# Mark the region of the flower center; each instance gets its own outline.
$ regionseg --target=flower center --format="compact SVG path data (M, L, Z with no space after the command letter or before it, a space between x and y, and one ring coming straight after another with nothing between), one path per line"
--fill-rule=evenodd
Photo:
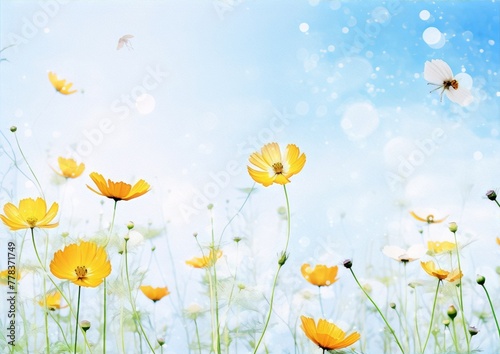
M26 221L30 226L32 228L36 227L36 222L37 224L38 220L36 217L28 217L26 220Z
M282 174L283 172L283 164L280 162L276 162L278 163L274 163L272 166L275 173L276 174Z
M434 222L434 216L431 214L432 215L428 215L427 218L427 223L429 223L429 224Z
M77 266L75 270L75 272L78 278L78 280L80 280L86 277L88 271L87 270L85 266Z

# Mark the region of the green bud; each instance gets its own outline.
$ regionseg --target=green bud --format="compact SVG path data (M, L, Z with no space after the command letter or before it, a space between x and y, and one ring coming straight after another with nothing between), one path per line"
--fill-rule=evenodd
M80 322L80 327L86 332L89 328L90 330L91 324L88 320L83 320L81 321Z
M452 321L457 316L457 312L456 308L452 305L450 305L447 311L448 318L449 317Z
M396 309L396 304L393 302L392 301L389 305L391 309Z
M130 220L128 224L127 222L127 226L128 230L130 230L134 228L134 223L131 221Z
M441 322L443 323L445 327L448 327L450 323L451 323L449 319L446 319Z
M455 223L457 222L450 222L449 225L449 230L454 233L457 231L458 227L459 226Z
M288 258L288 255L284 252L283 252L278 262L279 265L282 266L285 264Z
M476 280L477 284L482 285L484 285L485 281L485 277L481 275L477 275L477 276Z
M15 133L17 131L17 127L15 126L11 126L10 129L11 132Z
M479 333L479 331L476 327L472 326L469 326L469 329L468 329L471 336L471 337Z
M486 192L486 195L489 200L494 201L497 199L497 195L495 191L494 190L490 190Z
M350 269L352 266L352 260L348 259L344 261L343 264L345 268Z

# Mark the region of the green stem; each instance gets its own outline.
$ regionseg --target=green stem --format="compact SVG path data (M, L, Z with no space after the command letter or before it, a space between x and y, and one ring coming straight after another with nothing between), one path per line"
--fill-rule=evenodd
M460 254L459 253L456 232L453 232L457 257L458 268L460 273L459 286L460 295L459 298L459 304L462 318L462 322L465 336L468 350L469 353L470 351L470 341L469 334L467 328L466 320L464 311L463 300L462 279L462 274L460 258Z
M203 353L201 351L201 343L200 339L198 326L197 324L196 317L194 320L196 335L197 339L197 343L199 351L199 354Z
M81 290L81 286L78 287L77 306L76 318L75 331L75 337L74 350L74 354L78 353L77 352L77 345L78 333L79 319L80 301Z
M452 320L453 332L453 340L455 348L457 353L459 353L458 339L457 337L456 326L453 318Z
M58 319L54 318L54 316L49 311L49 313L51 317L57 325L59 328L61 334L62 334L65 343L69 351L71 347L67 340L67 338L65 334L65 332L62 327L59 321L59 313L58 315Z
M404 354L404 350L396 335L394 330L390 325L383 314L379 307L377 305L365 290L359 282L352 269L353 268L349 268L356 282L359 287L367 297L374 306L382 318L386 325L389 329L395 340L402 353Z
M103 354L107 353L106 352L106 334L107 314L107 280L105 277L103 280Z
M32 169L27 159L26 158L20 145L17 136L17 135L14 131L14 135L16 143L21 154L23 159L34 178L36 182L38 189L43 199L45 199L44 195L43 190L39 181L36 175ZM30 181L32 180L23 173ZM16 162L16 166L19 170L19 168Z
M279 274L282 267L285 263L287 258L287 251L290 239L291 224L290 223L290 211L289 200L286 185L283 185L286 204L287 216L287 226L286 241L285 246L278 263L278 267L274 278L270 300L269 310L267 314L265 324L261 335L254 350L253 354L256 354L259 347L262 341L270 321L271 315L272 315L273 305L276 287Z
M498 333L498 334L500 338L500 328L494 308L493 304L492 303L491 299L487 290L483 283L481 285L485 292L488 299L488 301L490 305L494 319Z
M212 258L211 262L213 265L213 271L214 285L213 289L215 305L215 331L214 333L216 341L215 340L216 348L216 353L221 354L220 330L219 325L219 306L217 280L217 273L215 265L217 261L217 254L215 245L214 226L214 222L212 210L211 210L211 232L212 244L214 248L212 252ZM210 278L210 273L209 276Z
M325 316L324 311L322 298L321 293L321 288L322 287L318 286L318 294L320 306L321 313L324 318Z
M128 267L128 252L127 245L128 241L126 238L125 243L125 247L124 251L125 257L125 266L127 282L128 288L129 298L132 308L134 318L139 325L139 326L144 337L152 353L156 353L155 352L147 336L143 327L140 319L137 312L134 299L133 300L130 282Z
M429 327L428 333L422 350L422 353L424 353L431 333L432 332L432 328L434 316L437 300L439 288L441 281L439 278L435 294L433 305L431 313L431 317Z

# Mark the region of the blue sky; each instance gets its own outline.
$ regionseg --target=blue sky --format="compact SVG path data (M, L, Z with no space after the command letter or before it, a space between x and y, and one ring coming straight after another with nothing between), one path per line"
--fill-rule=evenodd
M491 267L492 258L498 266L498 249L491 249L491 240L498 236L498 211L483 196L486 191L500 186L500 78L500 3L493 1L248 1L47 1L1 1L1 48L14 45L1 52L0 111L2 149L20 156L8 127L16 125L23 150L51 201L60 198L60 187L51 183L57 156L74 155L87 165L86 174L65 189L66 207L71 206L77 235L83 236L96 231L95 211L100 209L105 220L111 217L111 200L100 206L100 199L87 190L88 173L95 170L112 179L132 182L142 177L151 183L153 191L143 198L119 206L121 225L132 218L137 224L169 225L169 235L178 267L198 250L190 235L197 231L207 237L210 222L205 205L213 202L216 228L220 232L226 221L241 205L246 195L240 190L253 184L245 169L249 154L267 142L294 143L308 156L306 166L288 187L293 215L290 275L305 261L337 263L351 256L369 269L386 243L405 247L419 241L418 226L408 212L449 216L449 220L459 222L466 237L475 240L470 253L481 252L481 259L473 257L471 268ZM226 242L235 234L243 234L247 246L267 260L256 268L264 273L283 242L276 209L284 204L282 188L260 186L251 201L252 218L237 219ZM423 77L424 62L438 58L447 62L455 74L466 73L472 80L473 104L463 108L432 92ZM2 175L2 203L38 194L36 187L12 168ZM78 92L67 97L55 92L47 77L48 70L71 82ZM442 34L442 44L426 43L423 33L432 26ZM119 37L131 33L131 48L116 49ZM154 104L141 107L150 113L140 114L135 101L141 95ZM6 154L1 154L2 171L12 164ZM444 237L448 234L444 225L437 235Z

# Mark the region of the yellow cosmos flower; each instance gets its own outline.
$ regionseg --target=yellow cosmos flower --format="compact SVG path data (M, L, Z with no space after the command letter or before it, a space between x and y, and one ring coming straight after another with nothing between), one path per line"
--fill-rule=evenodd
M434 215L430 214L425 217L425 218L418 216L415 212L411 211L410 214L417 220L422 222L426 222L427 224L440 223L444 221L448 216L445 217L441 219L436 219L435 220Z
M111 265L107 255L105 249L92 242L82 242L79 244L70 244L63 249L56 252L50 264L50 269L53 275L60 279L65 279L70 281L79 286L92 287L96 287L102 283L105 278L111 273Z
M249 174L253 180L267 187L274 183L284 185L290 182L289 178L301 171L306 161L306 157L304 153L300 154L300 150L296 145L292 144L287 145L285 152L282 155L278 144L273 142L265 145L261 148L261 152L253 152L248 161L259 169L255 169L250 166L247 166Z
M335 350L345 348L350 346L360 339L360 335L358 332L354 332L348 335L337 326L334 324L324 319L319 319L317 325L312 318L301 316L301 328L309 339L316 345L325 350Z
M96 185L99 190L99 192L87 185L88 188L94 192L100 195L107 197L116 201L124 200L127 201L136 198L145 194L150 190L150 186L147 182L142 179L137 182L134 186L123 182L114 182L109 179L106 181L102 175L96 172L93 172L89 175Z
M431 254L438 254L448 252L455 250L455 243L447 241L440 242L438 241L428 241L428 249Z
M217 250L217 251L214 256L214 252L215 251L211 250L208 256L196 257L186 261L186 265L187 264L195 268L206 268L210 267L214 265L217 259L219 259L222 255L222 250Z
M428 261L426 262L421 262L421 265L424 270L430 275L439 279L440 280L446 280L450 282L456 281L462 277L462 273L457 269L450 272L442 269L436 268L436 264L432 261Z
M497 237L496 240L497 244L500 245L500 238Z
M55 290L53 292L49 293L45 296L45 300L44 302L44 298L42 298L38 301L39 305L43 307L45 302L46 306L47 309L51 311L55 311L55 310L67 307L69 305L61 305L61 294L59 291Z
M83 172L86 166L82 163L78 164L75 160L71 158L66 159L68 158L59 157L58 159L58 163L60 171L54 170L56 173L66 178L76 178L80 176Z
M9 279L11 283L10 284L12 284L13 278L14 278L12 274L10 274L8 269L6 270L0 271L0 285L9 285L9 281ZM16 273L16 281L19 281L21 277L20 271L16 269L15 271ZM13 272L11 271L10 271L11 273ZM9 274L10 275L10 279L9 276Z
M32 229L36 227L41 228L52 228L57 227L59 223L57 222L50 224L50 223L55 217L58 211L58 204L54 202L48 211L45 200L39 197L35 200L31 198L23 199L19 203L19 207L17 207L11 203L4 204L4 211L5 215L0 215L1 220L13 231L30 228Z
M338 271L338 266L328 267L324 265L317 265L313 268L308 264L302 264L301 270L303 277L312 284L318 286L318 287L331 285L339 279L336 278Z
M154 302L156 302L160 300L164 297L170 294L167 287L158 287L144 286L140 286L140 290L144 293L144 295Z
M51 83L58 92L65 95L73 94L74 93L78 90L74 90L70 91L73 84L68 82L67 84L65 79L58 79L57 75L53 72L49 72L48 75L49 79Z

